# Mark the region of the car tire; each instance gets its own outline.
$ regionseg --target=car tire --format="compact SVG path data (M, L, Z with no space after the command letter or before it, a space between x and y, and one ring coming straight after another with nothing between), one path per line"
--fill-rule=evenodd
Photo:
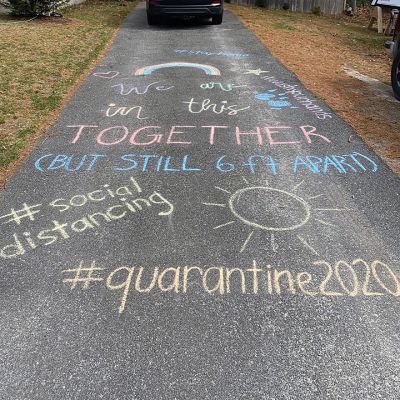
M223 15L221 14L222 15L213 16L212 19L212 23L213 25L217 25L221 24L223 19Z
M399 51L396 56L393 62L391 73L391 80L395 98L400 101L400 51Z
M158 18L153 15L152 15L148 13L147 14L147 19L148 25L156 25L158 22Z

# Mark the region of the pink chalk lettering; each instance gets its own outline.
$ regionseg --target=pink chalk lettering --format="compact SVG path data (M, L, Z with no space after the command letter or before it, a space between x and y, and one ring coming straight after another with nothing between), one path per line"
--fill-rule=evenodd
M126 139L127 135L128 137L129 132L128 128L124 126L116 126L108 128L107 128L103 130L96 136L96 140L98 144L104 145L107 146L111 146L119 143ZM105 142L101 139L106 132L115 131L119 129L122 129L124 133L122 137L112 142Z
M310 136L317 136L321 138L328 143L331 143L331 141L327 138L324 136L317 133L313 133L316 131L316 128L312 126L300 126L300 128L304 135L307 141L307 143L312 144L312 140L311 140Z
M256 129L256 132L240 132L240 128L238 127L236 127L236 143L240 145L241 143L241 135L246 135L248 136L257 135L258 140L258 144L261 145L263 144L262 133L261 135L261 130L258 126Z
M140 128L133 132L130 139L130 143L134 145L142 146L149 145L155 143L160 143L163 135L161 134L150 134L146 136L151 137L153 137L154 138L150 141L146 142L137 142L136 139L140 132L144 131L148 129L159 129L162 127L158 126L147 126Z
M202 128L210 128L210 132L209 141L210 144L214 144L215 130L216 129L221 128L225 128L226 129L230 127L226 126L202 126Z
M267 137L270 145L279 145L277 144L283 145L290 144L294 144L301 143L298 141L275 141L272 136L273 134L277 134L282 133L278 130L283 129L291 129L291 127L283 126L278 126L276 127L265 127Z
M176 134L182 134L186 132L184 132L174 130L177 128L196 128L196 126L172 126L167 139L167 144L188 144L188 145L192 144L192 142L188 142L174 141L173 139L173 135Z
M85 128L92 128L90 127L96 128L99 126L95 125L70 125L66 127L77 128L79 128L76 133L75 136L75 137L72 142L73 144L77 142L79 140L80 136Z

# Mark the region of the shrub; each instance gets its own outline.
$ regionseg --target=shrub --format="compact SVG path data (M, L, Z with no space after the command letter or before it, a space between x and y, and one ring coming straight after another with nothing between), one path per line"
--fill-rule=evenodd
M71 0L0 0L0 5L11 10L12 15L23 15L27 16L44 15L51 13L57 9L61 6L69 2Z
M258 7L265 7L266 5L266 0L255 0L255 6Z
M311 12L315 15L316 15L320 16L321 14L321 8L318 4L318 6L313 6L311 10Z
M287 10L285 11L289 10L290 6L289 7L289 3L283 3L283 7L282 5L283 10Z

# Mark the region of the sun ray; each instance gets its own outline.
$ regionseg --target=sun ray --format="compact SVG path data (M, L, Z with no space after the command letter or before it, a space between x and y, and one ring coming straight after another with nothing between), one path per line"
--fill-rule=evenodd
M294 186L293 189L293 191L296 191L304 182L304 180Z
M303 238L301 236L297 235L298 239L302 242L303 245L316 255L319 256L318 252Z
M203 202L202 204L208 206L215 206L222 207L226 207L226 204L210 203Z
M227 190L217 186L215 186L216 189L229 194L233 194L231 192Z
M341 208L316 208L313 210L318 211L337 211L342 212L347 211L349 210L345 208L339 209Z
M275 241L275 236L272 232L271 237L271 247L274 252L276 252L278 248L279 247Z
M331 226L335 226L334 224L327 222L323 220L317 219L319 218L314 218L316 221L324 225Z
M307 200L310 200L318 198L323 196L323 194L318 194L320 195L317 195L307 198Z
M225 226L227 226L231 224L235 223L235 221L232 221L228 222L218 226L216 226L212 229L217 229L221 228Z
M254 231L251 231L243 244L240 250L240 253L242 253L245 249L252 236L254 233Z

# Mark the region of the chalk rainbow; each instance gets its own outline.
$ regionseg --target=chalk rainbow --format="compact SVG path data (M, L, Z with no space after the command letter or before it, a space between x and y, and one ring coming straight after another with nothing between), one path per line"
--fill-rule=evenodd
M194 63L184 62L169 62L171 63L166 63L148 66L143 67L136 70L134 74L135 76L146 75L151 75L155 71L160 69L169 68L175 68L184 67L195 68L200 69L204 71L206 75L217 75L217 76L221 75L220 70L210 65Z

